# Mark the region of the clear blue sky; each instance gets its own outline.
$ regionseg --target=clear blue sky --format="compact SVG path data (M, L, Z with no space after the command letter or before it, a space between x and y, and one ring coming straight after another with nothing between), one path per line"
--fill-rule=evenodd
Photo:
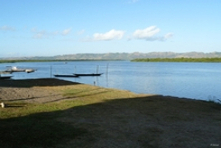
M131 52L141 52L145 53L152 52L163 52L167 51L176 52L189 52L193 51L202 52L221 52L221 0L0 0L0 57L19 56L49 56L66 54L85 53Z

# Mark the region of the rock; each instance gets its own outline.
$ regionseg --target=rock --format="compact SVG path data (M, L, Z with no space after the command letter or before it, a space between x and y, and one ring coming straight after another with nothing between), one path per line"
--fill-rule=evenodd
M5 108L5 105L2 101L0 104L2 108Z

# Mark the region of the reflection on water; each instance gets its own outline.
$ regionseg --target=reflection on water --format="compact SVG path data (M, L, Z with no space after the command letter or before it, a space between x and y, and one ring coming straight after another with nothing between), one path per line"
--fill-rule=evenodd
M77 61L79 62L39 62L31 63L33 62L23 63L8 63L0 64L0 70L5 70L7 66L16 66L22 68L33 68L38 70L33 73L13 73L13 79L35 78L48 78L53 77L53 74L62 74L85 73L103 73L103 75L99 77L91 77L69 78L63 78L63 79L92 85L96 85L104 87L122 89L131 91L136 93L157 94L192 98L197 99L201 99L206 100L212 98L221 98L221 91L218 89L221 88L221 63L151 63L140 63L125 61L103 61L83 62Z

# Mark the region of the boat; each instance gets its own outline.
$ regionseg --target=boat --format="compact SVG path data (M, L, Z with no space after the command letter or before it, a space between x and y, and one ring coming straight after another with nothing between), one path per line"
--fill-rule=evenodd
M0 71L0 79L9 79L13 76L8 74L12 74L10 72ZM2 74L3 74L3 75L2 76Z
M69 74L54 74L55 77L78 77L78 76L71 74L73 75Z
M25 72L25 69L21 69L14 66L10 68L4 71L7 72L11 72L9 73L16 72Z
M13 76L1 76L0 74L0 79L9 79Z
M15 66L12 67L4 71L10 73L17 72L22 72L31 73L37 71L34 69L26 69L18 68Z
M25 69L26 74L27 73L31 73L36 71L33 69Z
M92 73L86 74L74 73L74 75L79 76L100 76L104 73Z
M3 74L11 74L11 72L1 71L0 70L0 75Z

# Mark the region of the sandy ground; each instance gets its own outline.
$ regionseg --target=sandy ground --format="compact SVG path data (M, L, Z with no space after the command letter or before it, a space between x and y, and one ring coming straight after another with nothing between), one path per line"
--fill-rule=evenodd
M1 80L0 83L0 101L4 102L5 101L23 101L31 103L45 103L63 99L64 98L60 90L63 88L64 89L70 85L74 85L79 83L77 83L72 82L55 79L32 79L30 80Z
M221 109L220 105L203 101L199 101L188 99L184 99L172 97L158 96L145 96L138 98L130 99L114 100L99 104L92 104L87 106L70 109L62 112L63 117L58 119L59 121L67 123L80 128L84 128L88 130L89 134L83 136L66 143L64 147L76 147L112 148L116 147L129 148L149 148L171 148L186 147L203 148L212 147L217 148L221 147ZM63 99L64 98L59 90L78 84L70 82L53 79L41 79L39 80L32 80L26 81L14 80L0 81L0 101L11 101L18 100L37 103L45 103Z

